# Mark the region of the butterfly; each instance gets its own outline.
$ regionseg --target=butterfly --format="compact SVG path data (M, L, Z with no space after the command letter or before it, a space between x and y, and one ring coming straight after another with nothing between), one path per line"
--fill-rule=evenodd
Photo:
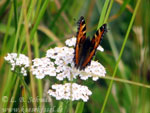
M76 38L75 52L74 55L74 59L75 67L80 70L84 70L86 67L86 66L90 65L92 59L95 54L95 53L97 49L97 48L101 42L103 37L105 33L106 32L107 32L106 24L103 24L96 32L91 40L90 39L88 36L86 39L86 27L85 20L83 16L82 15L77 23L78 23L78 30L76 36L77 40Z

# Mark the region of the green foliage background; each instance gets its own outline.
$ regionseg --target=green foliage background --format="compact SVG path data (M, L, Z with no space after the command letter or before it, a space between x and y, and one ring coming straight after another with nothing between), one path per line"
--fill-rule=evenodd
M1 0L0 3L0 113L7 112L19 112L14 110L15 107L19 109L24 108L40 108L39 112L44 108L54 108L54 111L46 111L49 112L56 112L60 107L63 108L63 113L69 112L82 113L136 113L150 113L150 46L150 12L150 0L73 0ZM52 47L59 46L64 46L65 40L76 35L77 28L76 23L81 16L84 16L86 20L87 30L87 34L92 37L95 32L103 23L107 23L108 27L108 33L103 37L102 45L105 50L103 53L97 51L95 59L104 65L107 71L107 75L96 82L88 79L85 83L93 93L88 102L84 103L81 101L77 102L63 101L56 101L53 97L51 102L45 102L37 101L27 102L31 97L34 99L38 97L38 99L47 98L45 90L47 82L49 87L57 81L47 77L41 80L37 79L28 72L28 77L22 77L18 74L11 72L10 67L4 60L4 56L8 53L22 53L33 59L39 57L44 57L47 50ZM24 101L20 101L20 97L24 97ZM32 111L24 111L28 113Z

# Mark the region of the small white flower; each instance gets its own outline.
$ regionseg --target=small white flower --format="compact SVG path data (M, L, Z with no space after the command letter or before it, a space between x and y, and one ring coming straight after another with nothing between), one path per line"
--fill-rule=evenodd
M100 44L97 49L98 50L102 52L104 52L104 49Z
M74 68L73 67L72 72L73 76L75 76L79 75L80 79L85 80L86 80L91 77L93 77L91 78L95 81L99 79L101 77L105 76L106 72L105 68L98 62L96 61L91 61L91 65L88 66L84 69L86 70L81 70L81 71Z
M27 69L29 66L30 62L28 57L23 54L19 54L17 58L17 53L7 53L9 54L5 57L3 58L11 64L11 70L14 71L16 67L20 67L21 71L20 73L22 73L25 77L27 74Z
M47 75L52 76L56 76L56 70L54 66L54 63L50 61L50 59L45 57L43 58L37 58L31 61L33 61L33 64L31 68L31 71L34 76L35 74L37 78L41 79L45 77Z
M55 97L57 101L58 100L64 99L68 100L72 100L72 101L76 100L80 100L80 99L84 101L85 102L87 102L89 98L89 97L92 93L88 88L87 86L77 85L79 84L74 83L70 84L72 83L65 83L64 85L60 84L58 84L52 85L52 90L51 88L48 92L49 95Z
M70 46L75 46L76 42L76 37L72 37L72 38L66 40L65 43L67 46L72 47Z
M63 47L56 47L52 49L50 49L48 50L46 56L46 57L51 59L55 61L54 62L56 70L57 76L56 74L56 79L60 80L61 81L65 79L66 78L68 78L68 80L72 80L71 76L72 66L71 68L73 61L74 54L74 50L73 48ZM73 76L74 79L76 76Z
M56 47L52 49L49 49L46 54L47 59L48 58L55 59L59 58L57 59L62 60L73 58L74 49L73 48L63 47Z
M89 74L89 77L93 77L94 82L96 80L98 80L98 78L102 76L103 78L105 76L106 72L105 68L98 62L96 61L91 61L91 65L89 67L88 65L86 69L85 67L85 72Z

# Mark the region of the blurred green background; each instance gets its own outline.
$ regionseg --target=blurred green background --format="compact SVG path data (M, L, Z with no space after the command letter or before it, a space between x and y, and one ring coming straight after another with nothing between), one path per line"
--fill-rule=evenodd
M38 101L28 103L28 102L19 102L20 97L24 97L27 101L32 94L33 98L38 96L40 99L45 98L51 98L47 96L46 97L45 86L47 82L49 86L59 81L54 80L49 77L39 80L29 74L30 76L23 78L18 76L10 70L10 66L4 61L4 57L9 53L15 52L16 53L22 53L33 59L37 57L44 57L47 50L52 47L61 46L65 45L65 40L76 35L77 29L77 22L80 16L84 16L86 21L87 33L91 38L99 26L106 22L108 27L108 31L104 37L101 44L104 49L104 52L97 52L95 59L102 63L106 69L107 73L105 78L100 79L96 82L89 80L80 83L86 84L93 93L88 102L85 103L81 102L72 102L72 112L81 113L146 113L150 113L150 46L150 0L73 0L1 0L0 3L0 113L7 112L19 112L14 110L10 111L6 108L14 109L15 108L21 109L22 107L29 108L51 108L55 106L54 113L58 107L62 106L64 113L70 112L69 109L69 101L56 101L53 97L51 102L42 102ZM110 84L110 79L114 80L108 99L105 98ZM121 58L119 61L119 65L115 66L120 54L122 54ZM132 26L131 19L134 15L135 13L136 15ZM123 54L120 52L123 44L124 42L126 47L122 50ZM26 87L29 88L31 95L27 94ZM104 99L107 103L103 112L102 105L104 108ZM125 37L127 35L128 39L125 44ZM137 7L137 12L134 13L136 5ZM130 34L128 36L127 33L128 29ZM114 73L115 68L119 69L115 72ZM115 78L111 77L115 73ZM127 26L131 25L131 29ZM138 1L140 6L137 6ZM4 101L6 96L7 101ZM26 82L26 86L24 86Z

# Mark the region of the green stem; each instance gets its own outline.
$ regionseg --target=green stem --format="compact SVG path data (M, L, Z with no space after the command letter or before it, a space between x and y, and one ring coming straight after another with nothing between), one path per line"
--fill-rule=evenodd
M100 78L108 80L112 80L118 82L129 84L141 87L145 88L149 88L150 90L150 85L144 84L141 83L128 80L118 78L114 77L106 76L104 77L100 77Z
M14 89L11 100L9 107L11 109L13 106L15 102L15 98L17 91L19 83L19 78L17 76L17 78ZM12 111L7 112L10 113Z
M35 50L34 51L35 57L38 58L39 56L39 48L38 37L37 33L35 33L34 40L34 46ZM38 93L40 100L42 99L42 91L43 93L42 84L42 80L38 79L37 81L38 85L37 83L38 87ZM39 102L40 109L42 106L42 101L40 101Z
M21 9L21 13L19 19L17 30L15 38L14 47L13 48L13 52L16 52L17 44L19 38L19 34L21 27L21 25L23 17L22 13L23 7Z
M9 16L7 25L6 30L5 36L4 37L4 41L2 47L2 55L4 55L4 52L7 52L5 51L7 47L6 46L7 41L8 37L8 35L9 31L12 18L11 19L13 12L13 4L11 7Z
M28 86L24 80L22 75L18 75L19 79L20 77L21 82L25 88L30 97L32 97L32 95L31 94Z
M14 10L14 14L15 26L15 31L17 31L17 25L18 27L17 23L18 24L17 11L17 0L13 0Z
M37 29L42 17L43 17L45 11L47 7L49 0L45 0L45 1L39 13L39 15L33 28L31 31L30 35L30 39L31 41Z

